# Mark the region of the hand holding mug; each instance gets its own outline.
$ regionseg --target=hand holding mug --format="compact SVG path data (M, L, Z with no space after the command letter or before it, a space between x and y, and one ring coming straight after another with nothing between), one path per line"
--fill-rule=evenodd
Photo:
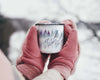
M45 61L47 58L46 54L45 56L44 54L42 57L39 46L38 45L37 29L36 26L32 26L29 30L27 34L26 38L22 47L22 53L21 57L18 58L17 63L17 69L22 73L25 78L30 80L41 74L43 71L45 63ZM47 21L44 22L44 21L41 23L45 23L45 22L48 23ZM40 23L42 22L38 22Z
M63 77L67 80L68 76L72 73L75 67L75 64L79 56L79 46L77 33L76 28L74 24L71 20L67 20L62 22L65 24L64 29L64 37L65 35L64 40L65 38L64 42L65 40L64 44L65 43L63 47L59 53L57 54L51 55L51 59L48 67L50 69L54 69L60 72Z

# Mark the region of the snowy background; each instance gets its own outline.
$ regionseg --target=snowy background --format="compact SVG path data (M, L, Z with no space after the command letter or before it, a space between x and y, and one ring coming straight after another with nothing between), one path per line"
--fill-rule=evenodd
M47 20L60 22L66 19L71 19L77 24L78 30L79 40L81 48L81 52L79 60L77 64L76 73L71 76L70 76L69 80L100 80L100 10L99 6L100 4L100 0L83 0L85 1L79 0L0 0L0 14L8 18L15 19L26 19L32 21L39 21L43 19ZM13 26L15 26L17 25L18 30L12 33L9 39L9 41L8 56L12 63L15 64L16 59L18 55L19 55L21 51L20 50L26 34L26 31L23 29L20 30L20 26L21 27L19 23L13 20L12 21Z

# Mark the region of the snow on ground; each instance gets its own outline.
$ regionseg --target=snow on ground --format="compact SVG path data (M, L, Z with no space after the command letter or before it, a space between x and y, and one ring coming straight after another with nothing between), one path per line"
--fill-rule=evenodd
M12 64L16 64L16 60L18 56L19 56L21 52L21 48L25 37L25 32L23 31L18 31L16 32L15 32L11 35L9 45L10 45L9 50L9 55L8 56L12 63Z
M79 39L81 47L81 52L78 63L77 64L76 72L71 76L70 76L69 80L100 80L100 43L97 38L93 37L92 39L88 39L88 37L91 37L93 35L91 31L89 29L85 28L79 28L78 31ZM9 56L10 58L13 62L15 65L16 59L16 57L19 55L21 46L25 37L25 33L23 31L21 32L16 32L11 36L10 43L10 53L9 51L10 55Z
M100 31L98 31L97 34L100 38Z
M80 39L82 42L80 42L81 48L81 53L78 64L77 63L77 68L75 74L70 77L69 80L100 80L100 41L98 41L98 39L94 37L94 38L91 39L86 41L83 41ZM87 38L87 32L85 33L85 30L79 33L79 38L81 34L81 33L85 34L80 37L82 37L82 36ZM91 32L90 34L92 34Z

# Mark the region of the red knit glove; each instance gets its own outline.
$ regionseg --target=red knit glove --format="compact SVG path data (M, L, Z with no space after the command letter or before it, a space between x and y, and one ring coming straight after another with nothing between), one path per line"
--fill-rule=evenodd
M28 33L25 41L22 48L23 55L17 60L17 68L23 75L26 79L31 80L37 76L42 73L44 66L45 63L43 58L40 52L39 46L38 45L37 34L37 30L35 26L32 26L29 31Z
M51 55L51 58L50 63L48 67L50 70L51 68L55 69L60 72L63 77L67 80L68 77L74 68L76 61L79 55L79 48L77 36L77 32L75 28L75 26L71 20L67 20L63 22L65 24L64 29L64 34L65 38L64 39L65 43L61 51L57 54L55 54Z
M42 57L40 53L39 46L38 48L37 34L37 30L35 26L32 26L29 31L29 33L28 33L25 41L22 48L23 54L19 60L18 60L17 64L17 68L24 76L26 78L30 80L37 76L38 75L42 73L44 64L43 63Z

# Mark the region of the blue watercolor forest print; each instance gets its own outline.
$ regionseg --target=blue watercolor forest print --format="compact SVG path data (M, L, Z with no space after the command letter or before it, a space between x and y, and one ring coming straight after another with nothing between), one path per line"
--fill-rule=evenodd
M53 31L46 30L42 30L44 31L40 30L39 33L40 37L56 37L60 36L61 33L58 32L58 30L51 30Z

